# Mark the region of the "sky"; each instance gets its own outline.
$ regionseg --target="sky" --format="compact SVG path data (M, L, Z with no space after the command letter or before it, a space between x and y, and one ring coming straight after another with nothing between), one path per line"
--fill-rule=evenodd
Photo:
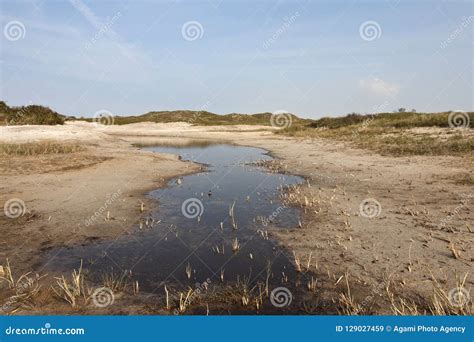
M116 115L136 115L155 110L205 110L220 114L286 111L308 118L344 115L351 112L368 113L396 110L401 107L423 111L473 110L473 42L474 20L473 1L420 1L390 0L368 1L248 1L224 0L188 1L132 1L40 0L36 1L0 0L1 39L0 54L1 81L0 98L12 106L34 104L45 105L62 114L91 117L98 111L106 110Z

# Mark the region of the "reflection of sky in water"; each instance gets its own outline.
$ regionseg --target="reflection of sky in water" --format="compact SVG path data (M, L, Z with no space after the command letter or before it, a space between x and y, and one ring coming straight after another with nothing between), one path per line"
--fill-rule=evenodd
M234 281L239 277L249 277L253 280L265 278L268 260L273 262L272 269L275 283L280 281L282 271L287 275L293 274L291 263L277 250L272 242L264 239L256 232L260 229L266 229L256 217L267 217L276 212L280 213L272 223L277 227L295 227L298 222L298 210L293 208L282 208L278 196L278 189L281 185L297 183L301 181L299 177L266 172L265 170L248 164L255 161L272 159L261 150L254 148L227 145L213 145L205 147L154 147L147 150L166 153L179 154L183 159L208 164L206 172L183 177L180 185L173 179L167 188L152 191L149 195L158 200L158 206L149 214L156 220L162 221L151 230L144 229L131 235L127 235L113 241L106 241L85 246L71 248L61 251L49 267L63 271L68 271L73 267L77 267L79 258L96 261L92 265L85 265L96 273L114 270L117 274L127 269L132 269L134 279L138 280L142 289L152 291L163 281L189 285L209 279L218 282L221 268L225 269L225 279ZM196 198L201 201L204 209L199 223L197 218L186 218L181 211L182 203L189 198ZM234 211L238 229L233 230L229 216L229 207L235 201ZM236 236L242 248L236 254L232 252L232 241ZM213 253L212 246L223 246L225 251L224 255ZM185 269L189 262L193 270L193 276L188 280ZM224 222L224 230L220 229L220 222Z

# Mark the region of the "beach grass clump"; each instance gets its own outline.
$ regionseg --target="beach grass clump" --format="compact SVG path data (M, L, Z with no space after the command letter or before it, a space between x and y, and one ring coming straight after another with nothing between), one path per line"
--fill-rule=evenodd
M1 308L4 313L12 314L22 308L31 307L35 300L41 288L40 281L44 276L39 275L31 276L31 272L25 273L18 277L18 278L14 276L9 260L6 260L6 265L0 265L0 284L5 283L7 284L10 292L10 295Z
M131 275L129 271L125 271L120 274L117 274L113 272L106 273L101 276L101 280L102 286L107 288L111 290L116 293L117 292L123 292L126 290L130 283L132 283L132 286L136 286L131 282Z
M56 278L56 286L52 286L52 288L57 297L64 300L69 303L72 307L76 307L81 299L85 302L87 302L89 296L86 293L84 282L84 275L82 271L82 260L81 264L78 270L73 270L71 277L71 279L67 279L64 275Z
M466 285L468 273L465 273L463 277L456 277L456 286L447 291L435 278L434 281L434 288L429 307L430 310L433 315L472 315L472 301L469 289Z
M237 237L235 237L232 241L232 251L235 253L237 253L239 250L241 246L239 241Z
M84 147L78 144L64 143L60 143L48 141L43 142L25 143L9 144L11 143L0 143L0 155L15 156L35 156L39 155L60 154L64 154L78 152L83 151Z

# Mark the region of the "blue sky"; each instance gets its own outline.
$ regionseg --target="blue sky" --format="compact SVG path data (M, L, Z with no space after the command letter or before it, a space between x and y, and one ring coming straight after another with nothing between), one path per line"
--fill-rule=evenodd
M473 1L406 1L394 0L366 1L91 1L80 0L64 1L37 1L1 1L1 98L10 105L37 104L46 105L63 114L90 117L99 110L107 110L117 115L141 114L151 110L202 109L218 113L250 113L285 110L310 118L341 115L351 112L367 113L392 110L403 107L420 111L473 110Z

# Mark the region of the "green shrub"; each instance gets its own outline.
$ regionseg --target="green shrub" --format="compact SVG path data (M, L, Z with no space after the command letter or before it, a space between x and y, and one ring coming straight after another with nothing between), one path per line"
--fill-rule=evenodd
M0 101L0 120L4 122L4 124L11 125L60 125L64 124L64 116L61 115L47 107L36 105L32 105L17 107L9 107L4 101Z

